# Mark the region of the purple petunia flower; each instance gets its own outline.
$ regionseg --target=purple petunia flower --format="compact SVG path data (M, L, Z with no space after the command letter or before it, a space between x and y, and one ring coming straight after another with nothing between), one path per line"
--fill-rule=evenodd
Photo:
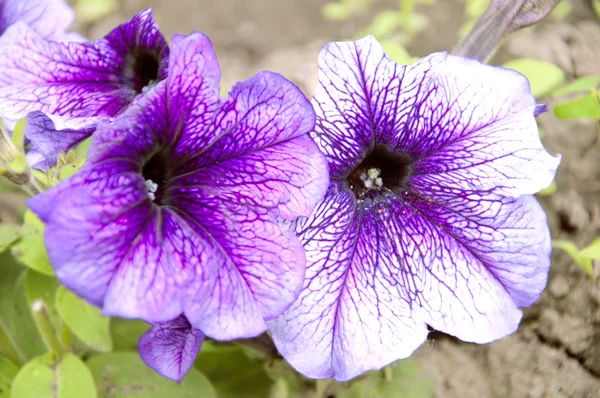
M282 316L269 324L277 348L296 369L312 378L334 378L343 381L409 356L427 339L428 326L467 341L485 344L515 331L523 314L518 308L531 306L546 285L551 245L545 214L532 194L550 184L561 158L548 155L540 141L534 115L545 107L536 105L526 79L517 72L442 53L430 55L412 66L400 66L389 59L372 36L359 41L326 45L320 56L320 84L312 101L318 115L314 138L328 160L331 180L327 193L310 217L295 226L307 252L308 270L303 290L297 301Z
M64 0L0 0L0 36L12 25L20 21L26 24L42 36L51 40L69 40L74 39L80 42L81 38L76 34L65 33L67 29L73 21L74 17L74 13Z
M151 333L169 329L175 346L183 344L179 371L171 367L171 356L158 366L162 349L167 357L173 353L159 342L148 344L148 337L140 341L145 361L165 375L177 379L190 363L189 356L201 342L201 333L215 339L224 340L255 336L267 330L266 321L276 318L297 298L304 280L305 260L303 248L295 235L279 228L279 220L309 215L326 190L329 182L326 161L308 134L314 128L315 114L309 102L298 88L278 74L263 72L235 86L226 100L219 97L220 70L210 40L200 33L187 36L174 36L167 79L150 89L122 114L109 123L101 123L94 134L87 162L79 173L46 192L29 200L28 205L46 224L45 240L50 260L60 281L75 293L103 309L104 314L145 320L157 324ZM191 325L186 330L176 318L183 314Z
M77 143L91 135L99 121L119 114L150 86L166 77L169 48L152 18L151 11L147 10L137 15L128 22L116 28L105 37L94 42L80 43L60 43L47 40L23 23L17 23L11 26L0 39L0 116L9 128L13 128L16 121L29 115L25 136L32 142L28 156L32 167L45 169L55 163L58 152L65 152Z

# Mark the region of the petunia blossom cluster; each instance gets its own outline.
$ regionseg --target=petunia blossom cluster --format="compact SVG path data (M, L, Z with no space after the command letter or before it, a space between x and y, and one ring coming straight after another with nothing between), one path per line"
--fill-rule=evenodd
M399 66L387 57L374 38L325 45L319 59L319 85L311 103L286 77L265 71L235 85L225 99L220 96L221 73L211 41L200 32L173 36L170 49L148 9L95 42L65 41L61 31L53 35L25 19L10 22L0 38L0 116L9 128L25 117L29 165L42 171L52 167L60 154L93 137L86 163L78 173L28 201L28 206L46 223L45 242L53 268L62 284L110 316L142 319L152 326L139 342L140 355L148 365L164 376L180 381L192 365L204 339L229 340L255 337L269 330L279 351L292 366L308 377L347 380L411 355L433 328L470 342L487 343L516 331L524 308L535 302L545 285L549 266L550 240L545 214L532 195L550 183L561 158L548 155L541 144L534 117L546 108L536 104L526 79L516 72L439 52L408 66Z

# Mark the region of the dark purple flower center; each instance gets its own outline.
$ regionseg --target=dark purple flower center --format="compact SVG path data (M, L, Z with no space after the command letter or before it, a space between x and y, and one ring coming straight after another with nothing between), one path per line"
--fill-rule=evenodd
M160 205L164 204L169 181L172 175L172 170L169 163L169 159L170 155L165 151L159 151L152 155L144 164L141 171L143 177L150 197L156 204Z
M397 152L390 150L387 146L378 144L369 150L361 162L355 169L351 171L347 178L348 184L355 194L357 198L361 199L365 197L381 191L388 191L397 192L405 187L412 173L412 169L413 159L406 154Z
M134 90L138 93L143 92L144 88L159 80L158 75L161 61L158 52L147 49L135 48L126 56L126 62L124 72L125 77L129 82Z

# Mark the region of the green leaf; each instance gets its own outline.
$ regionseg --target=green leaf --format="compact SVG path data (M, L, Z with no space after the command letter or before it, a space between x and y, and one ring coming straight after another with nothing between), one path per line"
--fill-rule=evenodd
M24 223L21 229L20 234L21 238L14 244L12 250L15 257L21 262L27 266L37 271L47 275L55 275L51 266L45 246L44 241L44 223L32 212L28 210L25 214L24 219Z
M268 397L273 380L268 376L264 369L261 361L248 358L241 347L235 346L218 346L205 341L195 363L195 367L198 369L210 379L219 397L236 398L261 398Z
M397 63L401 65L407 65L413 63L418 59L415 57L411 57L405 48L399 44L395 41L391 40L385 40L381 42L383 47L386 54L393 60Z
M11 398L97 398L95 385L90 371L80 359L73 354L67 353L60 357L52 352L41 357L35 358L24 366L17 375L12 386Z
M573 119L580 118L596 120L600 118L600 100L597 93L594 92L569 102L559 104L554 107L554 112L558 119Z
M555 248L558 248L564 251L571 257L573 261L583 269L591 278L594 278L594 274L591 259L586 257L582 256L580 251L575 244L569 241L565 240L553 240L551 245Z
M19 227L15 225L9 224L0 224L0 253L7 249L10 245L18 239L19 235Z
M538 195L543 196L549 196L553 195L556 191L557 189L556 182L554 181L552 181L550 185L548 187L541 190L537 193Z
M22 153L24 148L24 144L25 136L24 137L25 129L25 120L27 119L22 119L17 122L17 123L12 133L12 141L17 151Z
M325 18L329 20L337 21L344 20L350 17L352 11L351 7L345 4L339 3L326 3L322 9L322 13Z
M592 5L595 12L598 18L600 18L600 0L592 0Z
M382 371L369 373L364 379L355 381L347 390L341 392L336 396L339 398L362 398L366 397L375 398L394 398L398 397L423 398L432 398L435 391L435 386L433 380L424 376L419 365L415 362L410 360L402 360L390 366Z
M555 21L561 21L565 19L569 15L573 9L573 4L568 0L561 0L555 7L550 14L549 18Z
M108 352L112 350L112 339L110 333L110 318L101 315L101 309L93 306L79 298L61 285L56 293L56 307L62 319L76 337L91 348L101 352Z
M591 75L582 77L557 89L552 92L552 97L558 97L566 95L580 92L593 91L600 85L600 75Z
M31 308L26 301L24 285L26 275L23 269L9 252L4 252L0 257L0 330L0 354L5 356L15 363L20 365L30 359L45 353L46 348L39 334L31 313Z
M124 353L120 352L100 355L93 357L87 362L96 382L99 398L147 398L163 398L167 397L180 398L215 398L216 394L208 379L196 369L191 368L189 372L179 384L171 380L164 378L144 364L137 353ZM227 395L221 398L229 398Z
M115 351L120 351L137 350L139 338L143 334L149 330L150 326L149 324L140 320L136 320L120 318L111 318L111 334L113 342L113 347Z
M600 238L596 238L592 243L583 249L581 250L580 255L583 257L591 259L600 259Z
M565 72L557 66L549 62L533 59L522 58L520 59L514 59L503 64L504 67L516 70L526 76L530 83L532 96L539 97L545 95L563 84L566 78Z
M465 13L467 17L473 18L477 18L485 12L489 6L491 0L466 0L465 9Z
M78 19L84 22L88 22L89 23L94 22L114 12L118 7L118 0L77 0L74 8Z
M10 388L11 384L18 372L18 367L11 361L7 358L0 355L0 392L6 391Z
M365 36L371 34L375 36L378 40L383 40L390 36L394 31L397 28L401 25L402 20L401 15L398 11L387 10L379 13L373 20L370 26L362 32L361 36Z

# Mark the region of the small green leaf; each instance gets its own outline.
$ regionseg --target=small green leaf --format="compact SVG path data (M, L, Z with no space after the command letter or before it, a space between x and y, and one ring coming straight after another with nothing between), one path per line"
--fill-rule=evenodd
M271 385L274 381L266 374L261 361L248 358L241 347L237 346L218 346L205 341L194 366L208 377L214 385L219 397L236 398L261 398L268 397Z
M93 357L87 362L96 382L99 398L130 398L134 396L138 398L163 398L168 397L187 398L216 398L216 394L208 379L196 369L192 368L179 384L171 380L164 378L144 364L137 353L110 353ZM220 398L230 398L224 395Z
M552 97L558 97L570 94L581 92L585 92L594 91L600 84L600 75L588 75L580 78L557 89L552 92Z
M565 19L569 15L573 9L573 4L568 0L561 0L555 7L550 14L549 18L555 21L561 21Z
M435 391L435 385L433 381L422 374L420 366L416 362L409 360L403 360L394 364L380 372L373 372L368 374L366 378L354 382L348 389L337 394L337 398L362 398L366 397L375 398L394 398L399 397L422 398L432 398Z
M17 123L12 133L12 140L13 144L17 150L17 151L22 153L23 152L25 136L24 137L25 127L25 120L27 119L22 119L17 122Z
M351 7L345 4L339 3L326 3L322 9L322 13L325 18L329 20L337 21L344 20L350 17L352 11Z
M554 107L554 112L558 119L573 119L580 118L596 120L600 119L600 100L597 93L594 92L569 102L559 104Z
M592 0L592 5L597 17L600 18L600 0Z
M577 265L578 265L592 278L594 278L594 274L591 259L583 256L580 251L575 244L569 241L565 240L553 240L551 245L555 248L561 249L567 253Z
M10 245L18 239L19 235L19 227L15 225L9 224L0 224L0 253L7 249Z
M37 271L47 275L54 275L45 246L43 233L45 227L43 222L32 212L28 210L25 214L24 218L24 222L20 233L21 237L13 246L13 255L21 262L27 266Z
M24 366L17 375L12 386L11 398L97 398L95 385L90 371L80 359L73 354L67 353L60 357L52 352L41 357L35 358Z
M580 255L583 257L591 259L600 259L600 238L596 238L590 245L581 250Z
M56 294L56 307L61 317L65 323L73 333L77 337L89 347L101 352L108 352L112 350L112 339L110 335L110 318L101 315L101 309L93 306L79 298L64 287L60 286Z
M7 358L0 355L0 393L10 388L11 384L18 372L18 367L11 361Z
M78 0L75 5L75 11L78 19L84 22L88 22L89 23L94 22L110 14L118 8L118 0Z
M417 60L418 58L410 56L406 49L395 41L391 40L385 40L381 42L383 47L386 54L393 60L397 63L401 65L407 65L411 64Z
M365 36L371 34L379 40L383 40L390 36L401 24L402 20L402 15L397 11L387 10L379 13L373 20L370 26L362 32L361 36Z
M149 330L150 326L149 324L140 320L136 320L120 318L111 318L111 334L113 342L113 347L115 351L124 351L137 350L139 338L143 334Z
M557 189L556 182L554 181L552 181L550 185L548 187L541 190L537 193L538 195L543 196L549 196L553 195L556 191Z
M465 9L465 13L467 17L473 18L477 18L483 14L486 11L490 4L490 0L466 0Z
M522 58L520 59L515 59L507 62L502 66L516 70L526 76L530 83L532 96L539 97L545 95L563 84L566 78L565 72L557 66L549 62L533 59Z
M4 252L0 257L0 354L5 356L18 365L22 364L28 360L46 352L46 348L39 334L31 313L31 308L26 301L24 288L25 276L25 270L20 266L9 252Z

